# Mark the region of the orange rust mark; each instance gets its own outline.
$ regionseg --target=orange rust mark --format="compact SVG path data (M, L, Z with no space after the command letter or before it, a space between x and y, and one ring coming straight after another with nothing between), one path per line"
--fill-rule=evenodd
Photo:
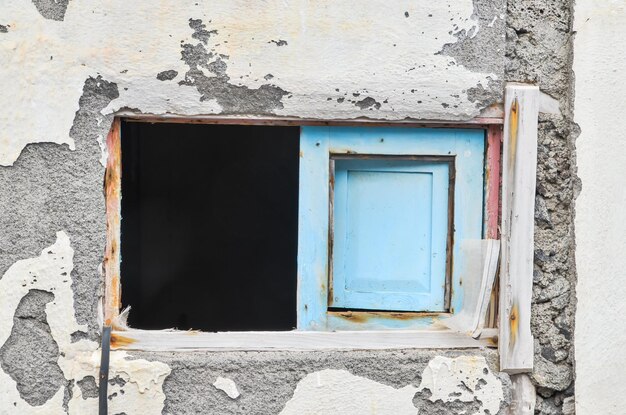
M509 348L512 349L516 343L518 334L519 326L519 309L517 304L515 303L512 308L510 314L509 321L510 331Z
M374 318L390 319L407 321L408 320L413 320L430 317L439 317L440 313L427 313L405 312L378 312L374 311L370 312L338 311L330 311L329 314L338 317L348 320L355 323L364 323Z
M106 211L106 245L103 263L105 278L105 289L104 320L110 325L118 315L121 304L119 240L120 236L121 206L121 150L120 133L121 123L119 118L115 118L106 139L108 155L104 181L104 188Z
M514 168L515 164L515 159L517 148L518 132L520 111L519 104L517 97L513 101L511 105L509 121L509 134L510 138L509 157L509 167L511 171Z
M136 340L131 338L114 333L111 333L111 348L114 349L122 348L127 347L131 345L136 342Z

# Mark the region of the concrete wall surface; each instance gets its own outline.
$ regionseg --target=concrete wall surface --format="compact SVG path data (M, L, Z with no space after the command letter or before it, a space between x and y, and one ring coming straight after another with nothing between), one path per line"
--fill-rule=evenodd
M506 2L502 0L445 0L430 2L268 0L263 2L197 0L168 2L108 0L7 0L0 2L0 340L0 414L97 414L103 283L102 269L106 229L103 181L107 156L105 139L117 111L161 115L194 115L309 119L434 120L463 121L502 101L505 81L536 83L558 110L540 115L539 130L532 329L535 340L535 369L530 378L537 391L536 412L543 414L572 413L574 396L573 335L576 278L573 237L573 203L576 186L573 141L578 132L572 120L572 0ZM162 353L112 351L109 387L109 412L116 415L217 413L224 414L496 414L519 413L511 408L512 378L498 371L496 350L406 350L391 351ZM592 183L601 178L590 169L580 169ZM598 131L609 123L596 119Z
M575 336L576 360L576 405L578 414L624 414L626 410L623 399L626 394L626 385L621 380L626 372L626 355L623 348L626 343L626 324L623 317L626 312L626 284L624 280L626 265L626 222L622 216L626 198L624 179L626 172L626 120L623 115L626 104L626 3L618 0L580 0L576 2L574 68L576 79L575 120L582 130L576 144L578 175L582 183L582 188L576 202L576 259L578 274L576 326Z

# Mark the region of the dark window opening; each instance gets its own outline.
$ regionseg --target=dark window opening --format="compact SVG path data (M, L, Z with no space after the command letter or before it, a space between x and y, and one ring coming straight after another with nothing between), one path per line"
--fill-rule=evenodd
M146 329L179 328L212 331L265 330L290 330L296 326L296 311L299 150L299 127L288 127L134 123L125 121L122 126L122 201L121 256L122 303L132 306L128 321L132 327Z

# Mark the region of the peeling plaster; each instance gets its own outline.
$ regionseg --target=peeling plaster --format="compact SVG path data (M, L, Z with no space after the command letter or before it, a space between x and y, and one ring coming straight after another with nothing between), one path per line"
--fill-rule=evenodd
M75 384L90 376L96 378L98 373L100 356L97 343L83 338L72 342L72 334L86 330L88 326L78 324L74 316L71 272L73 268L73 251L67 233L60 231L53 245L44 249L38 257L21 260L12 265L0 279L0 345L5 345L14 326L13 316L23 298L34 289L54 296L45 305L45 319L59 351L57 363L69 385L70 391L61 388L42 405L33 406L21 397L15 382L4 370L0 370L0 401L5 405L2 410L11 409L11 413L34 414L64 413L75 414L97 413L97 400L84 384ZM165 398L162 390L163 382L170 372L169 366L163 363L131 358L126 352L113 351L111 355L110 378L120 377L125 382L116 382L108 388L111 393L109 405L112 413L123 412L128 414L161 413Z
M223 391L228 396L232 399L239 398L240 394L234 381L228 378L218 377L216 381L212 384L215 388Z
M414 396L417 391L416 387L410 385L397 389L360 376L356 376L345 370L332 370L328 369L309 374L298 383L293 396L287 403L280 413L282 415L331 415L339 414L346 415L363 415L367 414L388 415L415 415L419 412L412 402Z
M456 43L459 33L471 33L476 40L488 32L498 42L502 42L503 28L498 24L486 29L492 18L476 19L473 1L448 0L428 3L372 1L355 6L354 2L327 2L323 7L301 0L267 2L251 11L247 1L191 1L159 4L114 0L106 4L93 0L70 3L61 22L43 19L35 7L25 7L16 0L3 5L3 16L10 21L11 30L4 34L0 50L0 83L3 114L9 121L0 133L0 165L12 165L26 144L46 142L75 146L69 134L85 78L99 76L118 85L120 94L103 112L108 114L123 108L132 108L144 113L185 115L239 113L329 119L366 117L386 120L415 119L464 120L478 115L480 109L468 95L469 88L502 80L503 64L481 58L483 68L474 70L457 62L463 55L462 47L454 57L438 53L445 45ZM213 54L211 63L224 62L223 72L200 66L196 72L181 58L181 45L202 46ZM163 82L155 77L165 69L182 74L192 71L185 83ZM239 105L229 107L218 93L224 86L241 94ZM381 105L362 109L347 98L358 91ZM257 100L246 108L238 106L252 95ZM502 91L491 91L491 102L501 99ZM277 95L269 91L280 92L279 105L275 105ZM494 0L493 4L502 7L503 1Z
M467 415L489 413L493 415L497 414L504 399L503 384L490 370L484 357L476 356L461 356L454 358L435 356L423 371L419 388L409 384L398 389L364 377L354 375L347 371L326 369L309 374L298 383L293 396L286 404L280 415L312 414L321 415L339 414L353 415L376 414L402 415L407 414L416 415L418 410L414 403L419 402L418 396L426 392L426 404L423 400L418 411L423 414L439 413L456 409Z
M478 414L483 414L488 410L490 414L497 414L500 408L500 404L504 397L501 381L490 371L486 361L483 357L463 356L452 358L441 356L436 356L429 363L422 376L422 380L418 389L420 391L429 390L431 394L428 399L432 402L441 401L445 403L457 401L470 403L476 400L480 401L481 407L479 411L467 413L467 415Z

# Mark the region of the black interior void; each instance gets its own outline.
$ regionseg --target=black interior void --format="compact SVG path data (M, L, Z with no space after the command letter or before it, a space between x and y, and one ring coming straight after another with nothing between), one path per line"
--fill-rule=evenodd
M124 122L122 126L122 202L121 257L122 303L132 306L128 321L131 327L147 329L177 328L209 331L290 330L296 326L296 272L299 157L299 127L287 127L149 123Z

